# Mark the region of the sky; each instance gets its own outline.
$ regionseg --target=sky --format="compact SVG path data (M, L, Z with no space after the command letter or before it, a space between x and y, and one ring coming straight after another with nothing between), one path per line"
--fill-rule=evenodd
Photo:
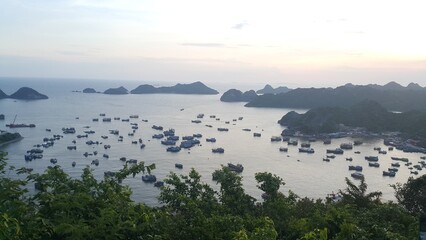
M426 2L422 0L355 0L265 0L261 1L239 0L178 0L157 0L153 1L137 0L0 0L0 77L75 78L128 80L158 82L186 82L201 81L207 83L252 84L269 84L294 87L323 86L337 86L350 82L358 84L397 82L404 84L415 82L426 87L426 33L424 29Z

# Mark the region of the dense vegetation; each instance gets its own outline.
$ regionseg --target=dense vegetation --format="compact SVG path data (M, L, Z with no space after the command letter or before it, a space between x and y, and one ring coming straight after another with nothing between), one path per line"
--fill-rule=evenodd
M417 182L424 184L426 175L416 180L412 179L405 185L394 186L402 204L384 203L380 201L381 192L367 193L367 185L363 180L358 186L347 179L347 188L340 191L343 200L335 203L329 200L301 198L290 191L285 195L278 190L284 184L283 179L270 173L257 173L255 177L263 193L264 201L259 203L251 196L245 193L242 183L242 178L225 167L215 172L216 180L220 187L220 191L215 191L208 185L201 182L199 173L193 170L186 176L170 173L159 197L162 207L149 207L141 203L134 203L130 197L132 193L129 187L119 184L123 179L141 172L153 170L154 166L146 166L142 163L125 167L113 176L109 176L100 181L95 179L89 167L84 170L80 179L72 179L58 166L50 167L42 174L32 174L31 169L7 167L4 153L0 158L0 229L0 239L260 239L382 239L417 239L419 225L418 216L425 211L424 190L419 197ZM25 186L32 186L35 182L39 189L34 195L28 195ZM11 171L23 176L18 181L8 177ZM414 209L412 203L417 203Z
M0 134L0 145L7 142L20 138L21 138L21 135L18 133L11 133L8 132Z
M387 85L378 87L377 85L357 86L347 84L347 85L335 88L300 88L281 94L266 94L258 97L245 105L249 107L264 107L287 108L296 108L309 109L321 107L349 107L361 101L370 100L378 102L388 110L393 111L399 111L422 110L426 109L426 89L420 87L392 87Z
M254 90L250 90L245 92L244 93L239 90L235 89L230 89L227 91L221 96L220 101L225 102L248 102L252 100L258 96Z
M327 133L339 131L342 124L346 126L355 127L362 127L373 132L396 131L403 133L408 137L420 140L420 145L426 146L426 116L426 112L422 111L412 111L401 113L396 113L390 112L376 102L372 101L364 101L349 108L330 107L324 108L316 108L310 110L304 114L299 114L291 112L282 117L279 123L285 126L308 133Z
M151 94L155 93L178 94L189 94L214 95L219 93L215 90L206 86L206 85L199 81L188 84L177 84L173 86L167 87L155 87L151 85L145 84L141 85L134 89L129 93L133 94Z

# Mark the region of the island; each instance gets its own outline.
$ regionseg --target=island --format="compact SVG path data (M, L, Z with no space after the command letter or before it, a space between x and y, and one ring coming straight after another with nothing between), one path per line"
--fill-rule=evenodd
M281 86L274 89L271 85L267 84L264 88L257 91L255 92L258 94L276 94L285 93L290 91L293 90L289 88L284 86Z
M86 88L81 92L86 93L97 93L97 91L95 89L91 88Z
M400 133L394 135L399 135L404 139L415 139L416 144L420 147L426 147L426 115L426 111L411 111L400 113L391 112L376 102L365 100L348 108L336 107L324 107L312 109L303 114L292 111L283 116L277 123L288 128L283 131L283 135L291 135L298 131L304 134L323 134L349 132L362 132L363 129L370 132L381 134L385 132L389 132ZM394 142L402 142L401 139L391 141Z
M322 107L342 107L346 108L364 100L372 100L377 102L388 110L395 111L405 111L426 109L426 89L413 83L405 87L401 86L394 81L383 86L377 85L358 85L348 84L335 88L300 88L281 94L265 94L258 97L246 104L247 107L263 107L286 108L293 108L308 109Z
M235 89L231 89L227 91L221 96L220 101L225 102L247 102L251 101L257 97L258 96L254 90L247 91L243 93L242 91Z
M134 89L129 92L132 94L154 94L158 93L175 94L187 94L210 95L215 95L219 93L219 92L213 89L206 86L206 85L199 81L196 82L188 84L177 84L173 86L169 87L155 87L151 85L145 84L141 85Z
M48 99L48 97L46 95L42 94L31 88L27 87L23 87L11 95L10 94L9 98L23 100L35 100Z
M104 90L104 94L119 95L123 95L128 94L128 90L122 86L121 87L115 88L110 88L105 91Z
M22 139L22 136L18 133L11 133L3 131L0 130L0 147L1 147L7 144L18 141Z

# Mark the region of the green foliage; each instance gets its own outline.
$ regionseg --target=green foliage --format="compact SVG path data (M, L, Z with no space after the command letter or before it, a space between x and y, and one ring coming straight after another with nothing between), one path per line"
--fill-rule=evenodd
M395 195L399 203L412 214L421 214L426 215L426 175L424 175L416 179L410 177L405 184L398 184L392 186L395 190Z
M239 239L243 240L284 239L337 239L415 239L418 232L418 218L396 204L379 202L380 193L367 193L367 186L364 181L358 186L347 180L348 188L341 191L344 200L336 204L318 199L300 198L290 191L286 194L279 192L280 186L285 184L282 179L270 173L258 173L254 176L267 196L264 202L255 202L254 198L245 193L242 183L242 177L224 167L214 173L216 181L220 186L220 191L215 191L208 185L202 182L200 174L193 169L186 175L178 175L172 172L165 180L165 186L161 188L159 200L163 205L159 207L151 207L131 201L131 188L119 184L127 177L154 170L156 165L146 166L142 163L130 166L126 165L118 172L101 180L97 180L89 167L84 168L81 178L73 179L58 166L47 168L43 174L32 174L31 169L7 167L6 154L0 152L0 231L0 239ZM396 191L406 198L413 195L423 178L419 180L412 179L405 185L400 185ZM25 189L35 184L40 187L36 194L28 195ZM13 171L26 179L23 180L10 179L7 175ZM422 205L423 201L419 197L414 203Z

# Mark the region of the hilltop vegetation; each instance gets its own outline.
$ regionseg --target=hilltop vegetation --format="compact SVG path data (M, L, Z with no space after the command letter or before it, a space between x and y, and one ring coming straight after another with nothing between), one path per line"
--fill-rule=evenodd
M0 91L0 99L9 98L23 100L33 100L48 99L48 97L46 95L42 94L35 90L31 88L27 87L22 87L9 96L6 94L1 90Z
M131 91L131 94L151 94L155 93L188 94L213 95L218 94L219 93L215 90L206 86L206 85L199 81L196 82L188 84L177 84L173 86L169 87L157 87L159 88L147 84L141 85Z
M383 86L377 85L356 86L351 84L347 84L336 88L300 88L281 94L264 94L245 105L248 107L263 107L286 108L296 108L309 109L321 107L349 107L361 101L368 100L376 101L388 110L393 111L426 110L426 89L415 84L411 84L406 87L403 87L396 83L392 82Z
M159 199L163 206L159 207L149 207L141 203L135 203L130 198L132 193L129 187L120 184L124 178L143 172L154 170L154 166L146 166L142 163L125 167L114 175L105 177L101 182L95 179L89 167L85 168L80 179L72 179L59 166L49 167L43 174L33 174L31 169L22 168L15 170L17 174L23 175L22 180L14 180L8 177L11 166L7 171L3 153L0 160L0 239L239 239L267 240L272 239L301 239L305 240L324 239L415 239L418 235L419 226L418 217L425 210L424 193L419 194L418 187L426 179L426 175L416 180L410 179L409 184L395 186L398 197L403 200L400 205L380 202L381 192L367 192L367 185L363 180L358 186L346 178L348 187L340 191L343 199L335 203L330 200L300 198L290 191L286 195L278 190L285 184L282 178L270 173L257 173L255 177L264 196L264 202L259 202L245 192L242 183L242 177L225 167L215 172L216 180L220 187L218 191L200 181L201 177L194 169L187 175L179 175L172 173L166 178ZM33 195L28 195L24 186L32 186L35 182L39 190Z

